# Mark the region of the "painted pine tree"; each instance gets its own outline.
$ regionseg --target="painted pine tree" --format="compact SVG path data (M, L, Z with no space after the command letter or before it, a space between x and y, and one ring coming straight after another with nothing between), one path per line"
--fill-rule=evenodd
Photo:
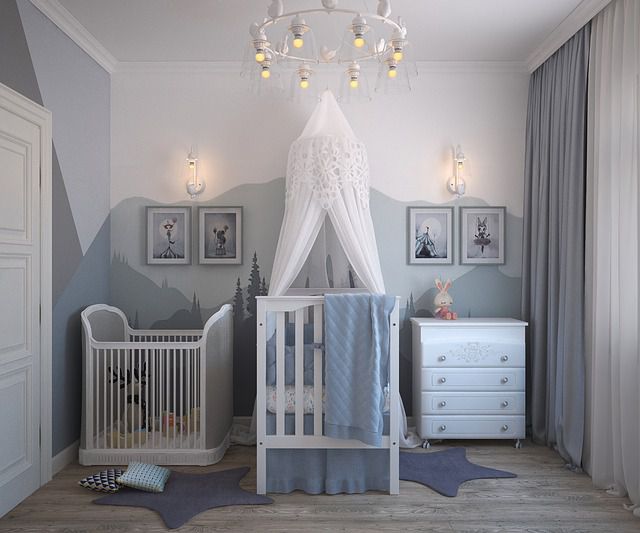
M240 278L238 276L237 280L233 304L234 314L234 327L237 331L243 322L245 317L244 308L244 301L243 290L241 286Z
M268 294L268 287L266 283L266 280L263 276L260 288L260 296L267 296Z
M246 308L250 315L255 316L257 311L256 296L260 296L261 285L261 281L257 257L257 253L254 251L251 270L249 278L249 284L247 288L248 299Z

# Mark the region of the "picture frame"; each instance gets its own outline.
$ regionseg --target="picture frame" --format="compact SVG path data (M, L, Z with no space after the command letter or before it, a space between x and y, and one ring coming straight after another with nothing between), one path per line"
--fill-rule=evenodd
M186 265L191 264L191 247L192 237L191 233L192 217L191 207L187 206L146 206L146 245L147 265Z
M408 224L407 241L408 263L412 265L431 265L453 264L454 260L454 207L407 207Z
M505 252L506 238L506 208L502 206L486 207L460 207L460 264L469 265L496 265L505 264L506 258Z
M220 265L242 265L243 225L243 208L238 206L207 206L199 208L199 233L198 237L199 259L199 264Z

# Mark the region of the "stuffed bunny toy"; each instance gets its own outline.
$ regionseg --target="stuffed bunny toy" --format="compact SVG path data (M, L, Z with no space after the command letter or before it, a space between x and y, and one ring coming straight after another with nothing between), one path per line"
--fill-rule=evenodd
M453 299L447 292L451 285L451 280L447 280L444 286L439 278L436 278L435 284L439 292L434 299L434 305L436 306L435 315L438 318L446 320L456 320L458 317L457 313L449 310L449 308L453 303Z

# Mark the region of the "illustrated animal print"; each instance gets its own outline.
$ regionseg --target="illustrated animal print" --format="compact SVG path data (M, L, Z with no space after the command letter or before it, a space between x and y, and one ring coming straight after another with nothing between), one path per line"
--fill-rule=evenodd
M226 234L230 226L226 225L221 229L214 227L212 231L215 241L215 256L227 256L226 244L227 240Z

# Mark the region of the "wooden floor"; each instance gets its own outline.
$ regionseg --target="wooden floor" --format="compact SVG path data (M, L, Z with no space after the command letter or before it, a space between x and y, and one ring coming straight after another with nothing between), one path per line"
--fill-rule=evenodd
M465 483L455 498L444 497L421 485L409 482L400 482L400 497L371 492L364 495L312 496L297 492L289 495L273 495L274 505L225 507L204 512L178 531L205 532L221 531L256 532L291 532L330 531L369 532L373 531L488 532L526 531L531 532L640 532L640 521L622 507L623 501L593 488L588 476L568 471L559 456L547 448L526 443L523 449L516 450L507 442L469 441L449 444L466 445L469 459L482 465L512 471L518 475L517 479L477 480ZM50 482L0 520L0 531L29 532L55 531L74 532L166 531L159 515L147 509L100 506L91 503L98 495L76 485L78 479L99 469L75 464L67 467ZM255 448L234 446L230 449L221 463L208 468L174 467L178 470L200 472L249 465L253 469L242 483L245 489L255 491ZM431 452L445 447L434 446ZM428 453L419 449L415 453Z

